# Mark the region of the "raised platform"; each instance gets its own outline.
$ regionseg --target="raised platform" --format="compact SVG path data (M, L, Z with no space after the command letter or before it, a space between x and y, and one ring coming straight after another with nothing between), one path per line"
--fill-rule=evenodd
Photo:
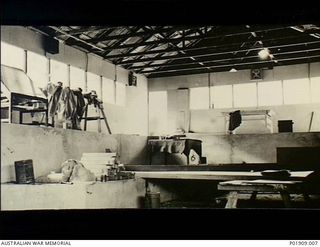
M97 182L93 184L88 183L66 184L53 183L51 184L17 184L11 183L1 184L1 211L16 210L37 210L60 209L94 209L117 208L137 208L141 207L141 198L144 197L145 189L145 184L143 180L135 179L126 180L104 182Z

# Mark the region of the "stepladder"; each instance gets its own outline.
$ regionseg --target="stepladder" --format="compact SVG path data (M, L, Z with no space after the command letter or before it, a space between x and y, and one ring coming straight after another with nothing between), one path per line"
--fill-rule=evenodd
M88 109L90 104L91 106L91 102L89 102L85 105L85 109L84 116L82 119L84 120L84 131L87 131L87 125L88 121L94 121L94 120L98 121L98 132L101 133L101 120L103 120L105 124L109 134L112 134L111 131L104 109L102 101L98 101L100 102L94 102L93 106L94 104L95 112L98 114L95 116L88 116Z

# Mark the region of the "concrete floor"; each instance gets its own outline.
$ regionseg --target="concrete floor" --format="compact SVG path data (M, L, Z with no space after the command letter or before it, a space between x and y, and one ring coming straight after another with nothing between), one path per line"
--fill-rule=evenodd
M283 200L282 202L280 195L274 194L258 194L255 201L250 201L250 194L243 194L238 201L237 207L240 208L284 208ZM227 201L226 196L219 196L207 201L195 201L177 200L161 203L161 208L224 208ZM291 199L293 208L320 208L320 195L310 195L311 202L307 205L302 195L291 195Z

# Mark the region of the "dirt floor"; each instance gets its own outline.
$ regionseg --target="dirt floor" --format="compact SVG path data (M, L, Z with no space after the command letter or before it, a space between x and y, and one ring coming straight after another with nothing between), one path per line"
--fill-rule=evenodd
M241 194L241 199L239 199L237 204L237 208L284 208L284 204L279 194L258 194L256 200L252 201L250 199L250 194ZM196 201L186 200L178 200L161 203L161 208L224 208L227 201L227 196L223 195L218 197L212 198L206 201L200 200ZM307 204L302 195L291 195L291 202L293 208L320 208L320 195L310 195L310 200Z

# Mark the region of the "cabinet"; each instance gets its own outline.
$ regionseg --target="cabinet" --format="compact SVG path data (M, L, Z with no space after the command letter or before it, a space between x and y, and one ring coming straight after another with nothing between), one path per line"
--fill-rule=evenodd
M163 140L153 139L148 140L148 144L150 156L150 165L156 165L154 164L165 165L188 165L193 163L192 157L191 153L196 153L200 160L201 159L202 153L202 141L194 139L165 139Z

